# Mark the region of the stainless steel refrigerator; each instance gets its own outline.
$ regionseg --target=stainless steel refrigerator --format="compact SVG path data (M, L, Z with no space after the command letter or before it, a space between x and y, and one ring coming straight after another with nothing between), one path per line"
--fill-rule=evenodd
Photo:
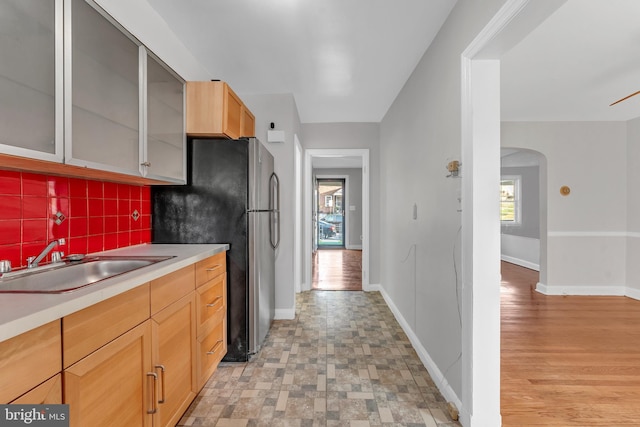
M188 144L188 183L184 186L153 186L152 191L152 214L153 243L229 243L227 295L228 329L228 351L223 361L247 361L250 355L258 351L269 329L275 313L275 251L280 241L279 216L279 182L274 170L274 158L256 138L235 140L213 139L189 139Z

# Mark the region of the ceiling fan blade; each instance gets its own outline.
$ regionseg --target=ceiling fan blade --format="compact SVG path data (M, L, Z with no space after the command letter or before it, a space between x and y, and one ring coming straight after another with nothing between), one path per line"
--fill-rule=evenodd
M636 95L640 94L640 91L636 91L638 92L633 93L610 104L610 106L612 106L619 103Z

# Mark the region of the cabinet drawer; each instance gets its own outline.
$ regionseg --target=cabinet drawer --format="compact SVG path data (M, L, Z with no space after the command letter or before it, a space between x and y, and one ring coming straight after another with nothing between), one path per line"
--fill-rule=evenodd
M212 279L204 285L197 288L197 335L200 337L214 326L222 321L226 314L226 275L224 274Z
M196 287L203 285L221 274L226 273L226 251L222 252L196 263Z
M11 402L11 404L62 404L62 374L58 372L58 374Z
M62 318L62 333L64 337L63 350L64 368L68 367L76 362L149 318L149 283L145 284L131 290Z
M212 374L227 351L226 336L226 319L224 319L212 329L210 333L203 338L198 340L198 351L197 355L198 359L197 363L198 367L198 389L201 389Z
M194 290L194 283L195 279L194 266L190 265L174 272L154 280L150 282L151 296L151 314L153 315Z
M60 372L62 368L61 351L61 342L60 321L56 320L0 343L0 403L8 403Z

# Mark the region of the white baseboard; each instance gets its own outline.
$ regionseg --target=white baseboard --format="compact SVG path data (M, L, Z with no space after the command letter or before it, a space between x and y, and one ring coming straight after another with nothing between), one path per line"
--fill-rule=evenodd
M383 289L381 285L379 284L368 284L364 286L363 287L363 291L367 292L376 291L383 292Z
M288 309L275 309L275 315L274 320L290 320L295 319L295 307Z
M537 264L524 260L513 257L508 256L503 254L502 256L501 254L501 260L533 270L537 271L541 270L539 264Z
M362 245L352 245L348 244L344 247L348 250L362 250Z
M536 286L536 291L537 291L545 295L563 295L586 296L627 296L629 289L624 286L614 285L610 286L590 285L549 286L539 282Z
M640 300L640 289L631 288L627 287L626 292L626 296L633 299L638 300Z
M396 319L401 326L431 377L437 387L445 399L449 402L454 403L460 412L464 409L462 403L442 373L421 343L416 335L395 305L389 296L381 285L374 285L378 291L380 291L385 301Z

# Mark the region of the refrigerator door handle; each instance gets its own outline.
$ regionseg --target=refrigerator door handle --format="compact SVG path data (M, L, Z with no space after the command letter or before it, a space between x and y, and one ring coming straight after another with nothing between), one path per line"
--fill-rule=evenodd
M270 220L270 238L271 246L275 249L279 246L280 240L280 219L279 215L280 211L280 187L279 178L275 172L271 174L270 181L270 196L269 207L271 211L270 216L274 216Z

